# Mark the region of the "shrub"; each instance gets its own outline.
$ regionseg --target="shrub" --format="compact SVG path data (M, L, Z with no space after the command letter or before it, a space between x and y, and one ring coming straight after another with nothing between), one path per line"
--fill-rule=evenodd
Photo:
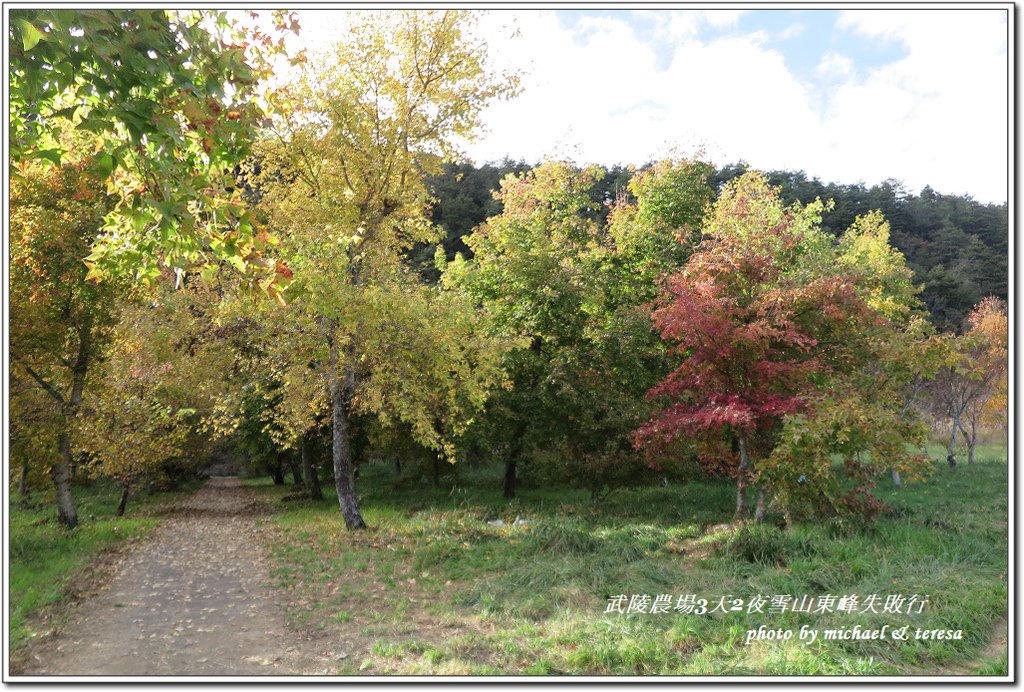
M811 546L776 526L761 524L745 524L724 544L726 553L749 562L769 566L784 566L793 558L806 555L813 550Z

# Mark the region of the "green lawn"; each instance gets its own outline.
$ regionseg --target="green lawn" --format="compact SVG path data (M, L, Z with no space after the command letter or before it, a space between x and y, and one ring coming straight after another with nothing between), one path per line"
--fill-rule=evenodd
M63 530L58 524L52 494L33 493L29 509L15 501L11 507L9 531L10 543L9 581L10 613L10 650L15 651L31 638L46 633L50 626L38 617L45 609L65 603L83 584L84 572L108 551L129 540L141 537L157 525L157 519L146 514L165 500L173 493L143 494L129 502L125 517L115 517L120 491L113 483L97 482L89 486L73 488L80 524L74 531ZM185 489L196 489L194 484Z
M947 469L942 455L930 480L896 489L882 479L879 494L895 508L865 534L825 523L782 530L772 525L738 532L718 526L731 519L735 490L725 481L615 491L603 504L593 504L585 493L561 489L524 489L514 502L500 498L498 469L485 473L464 469L438 489L419 479L396 482L390 466L366 466L359 481L364 517L373 529L355 534L345 532L333 494L323 504L284 502L279 513L268 519L275 580L294 626L331 637L351 648L339 663L340 674L629 674L712 675L1007 674L1006 653L992 643L1007 614L1007 465L1005 448L983 448L975 465ZM721 612L702 614L605 614L609 598L621 594L677 595L694 594L717 606L723 595L748 601L758 595L828 596L928 595L928 603L920 614ZM754 641L745 646L748 629L878 627L883 625L962 630L963 640L857 641ZM529 522L525 527L492 527L487 520L512 521L518 514ZM253 485L268 495L291 493L266 481Z

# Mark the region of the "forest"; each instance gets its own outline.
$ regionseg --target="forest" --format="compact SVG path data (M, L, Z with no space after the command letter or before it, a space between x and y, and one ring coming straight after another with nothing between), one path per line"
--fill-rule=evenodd
M805 205L817 199L832 200L835 206L823 213L822 230L837 236L851 225L856 216L874 210L881 211L891 226L891 245L903 254L930 320L941 331L962 332L971 309L985 297L994 296L1006 301L1008 272L1008 205L980 204L968 196L939 194L927 187L918 194L908 193L896 179L869 187L863 184L841 185L808 178L802 171L768 171L765 175L787 204L798 202ZM526 172L530 167L524 162L505 161L476 166L466 163L445 163L443 173L428 178L428 189L434 199L430 217L445 233L440 242L450 261L458 251L469 257L472 251L460 240L490 216L500 213L501 203L493 197L505 175ZM635 171L619 165L606 168L604 175L587 193L604 223L613 202L636 202L627 184ZM716 195L726 183L750 169L748 164L740 162L709 170L707 183ZM435 244L422 243L412 252L412 265L429 281L438 278L432 262Z
M134 505L213 476L241 475L280 511L313 512L310 527L384 561L356 536L398 531L388 512L416 514L416 536L466 559L435 554L431 560L487 578L462 551L445 514L434 533L420 515L466 493L490 498L471 522L532 513L524 522L539 549L592 555L601 539L578 524L555 524L560 499L584 512L642 511L648 522L678 525L684 509L664 493L677 488L704 518L696 535L658 534L651 549L667 560L711 525L729 525L729 555L810 551L820 526L867 536L898 514L902 496L940 482L955 483L993 449L1004 458L1008 423L1008 207L900 184L828 184L798 171L756 171L743 161L719 167L694 154L614 167L564 161L471 163L460 157L459 142L476 135L483 108L518 93L517 75L492 71L468 11L359 13L349 35L324 56L288 55L284 36L300 31L295 17L217 11L13 10L10 34L9 491L12 503L66 537L96 524L97 492L113 489L108 511L128 522ZM675 666L568 655L540 672L673 672ZM283 518L271 548L282 580L310 558ZM492 603L479 588L463 604ZM820 663L803 672L852 672ZM411 503L381 511L382 497ZM999 618L995 605L982 619L986 629ZM593 583L587 598L611 598ZM12 536L12 551L35 550Z

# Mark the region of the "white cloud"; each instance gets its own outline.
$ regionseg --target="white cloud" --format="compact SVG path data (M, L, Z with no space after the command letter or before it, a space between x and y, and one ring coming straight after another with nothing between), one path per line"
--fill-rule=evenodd
M782 41L793 39L803 34L806 29L805 25L797 23L787 27L776 35L776 39Z
M688 32L672 44L667 62L647 36L638 36L627 22L614 19L584 23L585 33L562 28L550 13L521 13L521 39L492 41L491 49L502 55L535 56L523 77L523 94L512 101L491 106L484 116L491 132L469 149L476 160L500 159L506 153L532 161L549 156L572 155L582 161L605 163L638 163L664 156L671 150L692 151L700 147L721 163L742 158L766 167L803 167L791 133L820 130L803 86L788 72L781 53L767 49L768 34L763 32L699 42Z
M815 73L819 76L826 79L842 79L851 76L854 72L854 67L853 62L850 58L837 53L831 52L824 55L821 61L815 69Z
M907 51L906 57L842 84L832 97L825 121L826 150L833 152L846 175L876 180L883 165L914 190L926 184L946 193L973 193L979 200L996 201L1005 200L1008 150L1007 129L1008 91L1004 12L991 10L952 11L900 12L847 11L838 24L860 35L899 41Z
M491 37L491 51L496 54L521 57L523 93L514 100L493 105L484 116L491 132L470 150L477 159L497 159L507 153L533 161L546 157L572 154L595 161L634 160L653 147L645 133L652 129L644 125L643 109L629 109L643 102L661 103L662 95L650 82L650 75L657 74L655 67L656 56L651 46L639 40L626 22L609 18L580 22L575 31L562 28L553 12L519 12L520 38L511 40L501 35Z
M944 193L970 193L983 202L1005 200L1007 164L1007 74L1005 13L989 10L848 11L839 17L838 29L866 41L897 41L907 55L885 66L867 69L844 40L842 53L829 51L808 74L794 75L764 30L702 40L700 29L709 21L725 23L727 11L664 11L642 17L640 10L599 17L587 16L569 26L552 10L485 13L479 24L497 68L521 70L523 94L510 101L493 104L483 114L487 131L465 149L477 163L509 156L533 162L554 156L606 164L639 163L666 155L672 149L687 151L702 146L718 164L743 159L760 168L803 170L826 181L876 183L888 178L902 179L912 191L928 184ZM303 19L311 44L339 29L327 12ZM520 35L511 37L513 19Z
M853 54L827 53L814 71L827 88L818 94L806 75L794 76L763 30L714 40L700 40L692 13L670 14L665 26L678 22L674 40L667 30L638 36L628 22L613 17L587 23L584 35L562 27L547 13L521 12L522 41L518 46L494 45L497 52L534 56L538 71L524 79L524 93L515 101L492 108L486 116L493 132L470 151L479 159L499 158L507 151L530 160L570 152L586 161L636 163L663 155L670 146L703 146L718 163L743 159L758 167L800 169L829 181L872 184L894 176L915 190L928 183L940 191L971 194L984 201L1005 200L1007 87L1005 45L998 38L1006 32L998 13L986 11L855 12L842 15L839 26L862 37L899 41L906 47L907 57L874 71L858 66Z
M713 10L705 10L703 14L706 21L711 25L717 28L723 28L736 25L740 16L746 14L748 10L734 10L717 9Z
M669 34L674 38L692 37L697 35L700 26L700 18L698 14L691 12L671 12L667 24Z

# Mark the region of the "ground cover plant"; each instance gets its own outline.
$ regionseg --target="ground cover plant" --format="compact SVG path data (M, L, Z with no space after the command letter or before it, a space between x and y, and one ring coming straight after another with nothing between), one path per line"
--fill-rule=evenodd
M869 531L835 522L779 528L775 513L763 524L730 525L736 492L727 479L618 490L601 503L594 503L585 492L540 487L524 488L513 502L501 498L496 470L466 471L441 487L394 479L391 469L379 465L363 468L361 505L372 531L352 534L341 529L329 502L288 506L269 518L274 577L292 625L314 637L337 642L340 674L841 675L1006 674L1006 647L1000 643L1007 612L1007 472L1005 448L985 446L974 465L953 471L944 466L943 449L934 446L935 472L928 482L880 489L879 496L892 506ZM707 599L709 612L723 596L748 599L759 594L825 595L878 594L928 595L928 602L918 615L860 612L805 613L607 614L608 600L618 594L666 594L694 594ZM885 624L931 629L962 629L961 640L861 641L745 641L749 628L877 628ZM284 493L264 480L252 481L262 494Z

